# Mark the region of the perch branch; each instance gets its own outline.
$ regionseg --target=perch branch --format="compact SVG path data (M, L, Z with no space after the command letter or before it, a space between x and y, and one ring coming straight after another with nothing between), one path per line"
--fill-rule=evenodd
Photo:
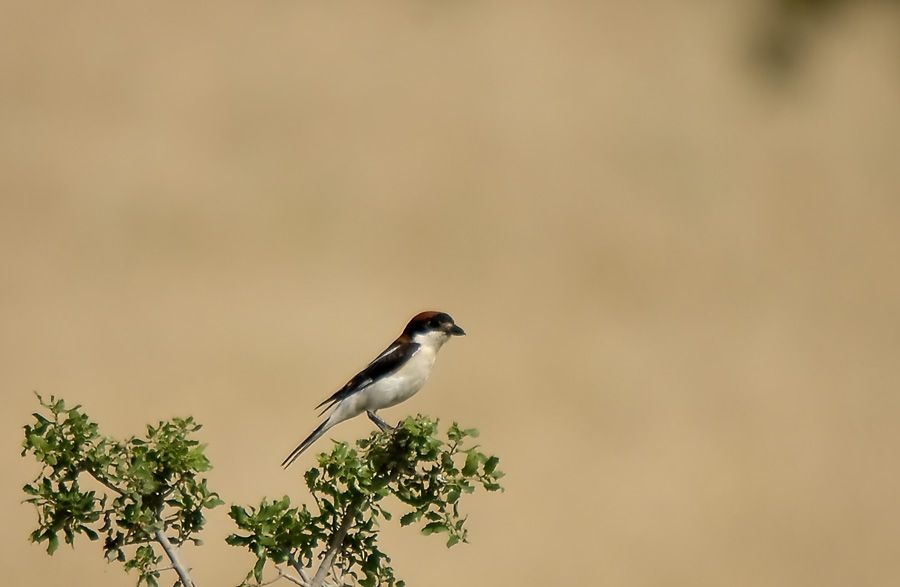
M183 587L195 587L187 569L183 565L178 554L177 548L173 545L165 534L162 528L155 532L155 538L162 547L177 573Z

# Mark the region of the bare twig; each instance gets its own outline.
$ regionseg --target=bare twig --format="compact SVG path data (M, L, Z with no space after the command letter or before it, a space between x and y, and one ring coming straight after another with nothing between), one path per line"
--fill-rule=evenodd
M339 527L332 537L324 557L309 587L322 587L326 576L330 570L335 557L355 518L362 501L362 496L358 496L357 498L350 502Z
M289 554L288 559L289 564L296 570L299 575L301 579L306 585L310 585L310 580L303 566L293 555L294 554Z
M344 585L344 569L343 565L338 565L333 573L334 578L336 582L334 583L337 585Z
M124 495L125 492L105 479L96 471L92 468L85 470L90 476L103 485L114 492L120 495Z
M283 578L301 587L308 587L309 583L305 581L298 579L284 572L279 568L278 569L279 575L278 579Z
M173 492L177 489L179 483L184 481L184 474L179 474L178 480L172 483L170 487L165 491L160 494L160 498L164 499Z
M184 567L179 557L177 549L170 541L165 534L163 529L158 529L155 534L155 537L162 547L177 573L180 581L183 587L195 587L186 567Z
M252 587L263 587L274 583L282 579L285 579L301 587L308 587L308 583L294 577L286 573L280 566L276 566L277 576L267 581L253 584Z

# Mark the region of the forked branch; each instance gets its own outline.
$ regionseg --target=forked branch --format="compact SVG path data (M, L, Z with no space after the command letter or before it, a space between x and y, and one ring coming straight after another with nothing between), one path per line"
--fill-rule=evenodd
M362 501L362 496L359 496L350 502L339 527L332 537L324 557L317 571L310 584L310 587L322 587L324 583L325 578L331 569L335 558L341 546L355 519Z

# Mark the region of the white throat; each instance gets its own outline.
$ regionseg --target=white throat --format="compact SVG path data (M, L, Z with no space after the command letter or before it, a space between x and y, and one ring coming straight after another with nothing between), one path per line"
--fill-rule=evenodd
M449 339L449 335L447 333L440 331L429 331L422 333L413 334L412 341L423 346L422 347L437 351Z

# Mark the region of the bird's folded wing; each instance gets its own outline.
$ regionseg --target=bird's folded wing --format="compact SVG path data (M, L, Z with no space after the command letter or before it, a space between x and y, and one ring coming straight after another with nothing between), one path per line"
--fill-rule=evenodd
M407 343L395 342L384 351L364 369L350 380L339 390L318 405L316 409L323 408L322 414L338 402L364 389L376 380L397 370L419 349L420 345L412 342Z

